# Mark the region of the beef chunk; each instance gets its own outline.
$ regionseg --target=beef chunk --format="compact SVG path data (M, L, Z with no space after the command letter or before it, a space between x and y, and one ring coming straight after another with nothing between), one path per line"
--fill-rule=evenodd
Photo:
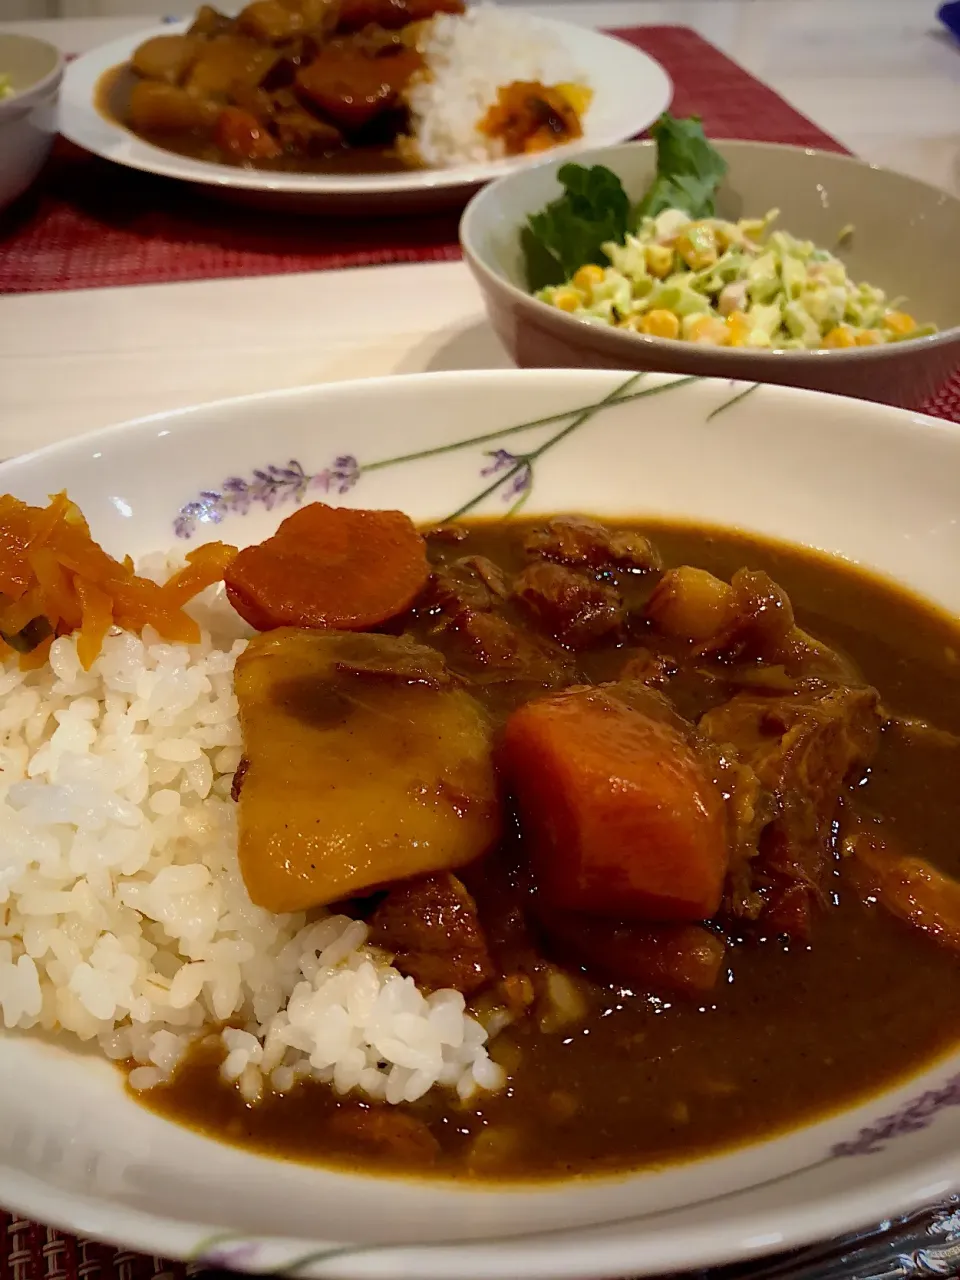
M625 620L624 606L618 590L613 586L549 561L538 561L528 566L515 581L513 591L515 596L549 633L563 644L574 649L586 647L621 630Z
M468 612L489 612L496 608L510 594L503 572L490 560L482 556L468 556L444 566L436 571L427 590L426 598L428 606L442 612L448 620L455 624L461 622Z
M394 953L394 966L402 973L413 977L419 986L426 991L452 987L468 996L494 978L495 973L474 900L460 881L451 874L439 874L399 884L393 888L369 920L371 943Z
M445 627L438 641L442 645L451 669L477 683L496 683L519 682L545 688L557 688L569 683L573 674L570 654L561 647L521 629L499 614L466 610L455 625Z
M275 112L274 123L281 144L288 149L303 151L316 156L338 148L343 143L343 135L335 126L318 118L300 106L293 107Z
M659 569L662 561L649 539L633 530L615 531L597 522L580 517L557 517L543 527L532 530L525 540L525 548L529 554L562 564L585 567L598 571L617 569L643 573Z
M700 721L699 730L719 744L730 747L741 764L753 771L761 787L775 799L777 812L760 837L758 855L753 864L753 880L765 899L759 919L768 929L802 941L808 939L814 910L824 900L826 875L833 846L833 827L844 785L870 762L878 747L881 719L877 692L871 688L813 688L785 698L738 694L728 703L707 713Z
M551 913L541 917L540 923L547 937L561 946L566 957L572 957L597 979L629 987L636 991L665 996L677 995L701 997L715 986L723 963L725 944L719 936L698 924L637 925L633 923L617 924L573 913Z
M679 669L675 659L665 654L655 652L646 648L640 648L632 653L619 674L619 680L633 682L638 681L649 688L660 689L666 686Z

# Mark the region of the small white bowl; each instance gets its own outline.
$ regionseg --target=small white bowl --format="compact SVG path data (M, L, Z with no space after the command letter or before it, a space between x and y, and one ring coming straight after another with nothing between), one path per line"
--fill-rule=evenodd
M64 60L58 49L47 42L30 36L3 33L0 37L0 74L9 77L14 93L0 100L0 209L5 208L28 189L41 169L50 151L57 129L57 97L64 70Z

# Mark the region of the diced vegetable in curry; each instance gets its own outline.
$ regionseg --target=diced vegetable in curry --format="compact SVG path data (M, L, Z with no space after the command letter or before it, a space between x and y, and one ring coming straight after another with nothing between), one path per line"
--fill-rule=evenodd
M404 638L338 632L279 629L254 640L237 663L236 686L245 744L245 766L239 785L239 859L253 903L275 912L296 911L354 897L412 877L456 869L486 853L501 835L500 809L491 755L492 727L488 714L469 692L454 684L435 651Z
M896 589L836 561L715 530L658 525L607 527L582 517L445 526L419 534L397 513L343 511L305 505L269 540L226 565L226 584L242 614L262 629L238 662L236 682L245 752L236 783L242 872L254 902L275 912L329 905L368 922L371 940L426 992L453 987L495 1034L490 1051L509 1079L503 1092L465 1100L435 1089L417 1102L389 1108L309 1083L250 1108L217 1078L217 1061L203 1048L149 1104L254 1147L357 1167L491 1178L557 1176L654 1164L764 1136L873 1092L953 1045L960 1008L960 867L954 836L960 813L955 777L960 730L957 624Z

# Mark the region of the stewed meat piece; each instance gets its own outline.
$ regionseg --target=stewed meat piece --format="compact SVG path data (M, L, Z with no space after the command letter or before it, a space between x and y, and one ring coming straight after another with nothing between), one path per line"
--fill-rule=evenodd
M807 941L815 911L825 900L825 879L834 842L833 826L843 787L869 764L879 745L881 720L877 690L867 687L840 687L802 691L790 698L739 693L727 703L705 714L698 729L721 745L730 745L741 763L752 769L762 788L776 799L777 814L762 833L751 873L766 902L759 919L772 931Z
M574 571L566 566L546 561L537 561L528 566L514 581L513 594L546 631L567 647L574 649L585 648L605 638L614 638L623 628L625 621L625 609L619 592L614 585Z
M566 565L581 566L600 571L615 569L643 573L658 570L661 566L660 556L649 539L634 530L612 530L597 522L580 516L563 516L531 531L525 539L525 548L529 554Z
M459 879L449 872L396 884L369 919L370 942L393 953L393 963L402 973L413 977L422 990L429 991L452 988L468 996L493 979L495 971L473 899Z

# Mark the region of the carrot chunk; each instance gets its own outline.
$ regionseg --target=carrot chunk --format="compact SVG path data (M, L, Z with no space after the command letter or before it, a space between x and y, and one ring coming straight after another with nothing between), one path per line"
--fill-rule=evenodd
M281 154L281 147L252 113L240 108L228 106L223 108L217 120L214 135L218 146L239 159L249 161L275 158Z
M237 612L259 631L285 626L366 631L406 611L426 584L429 574L425 542L407 516L398 511L356 510L317 503L305 506L282 522L275 534L264 542L241 551L224 574L228 596Z
M604 688L580 688L530 702L512 714L504 731L503 764L517 801L521 825L530 842L532 868L545 904L551 908L610 916L624 920L679 921L708 918L718 910L729 857L721 792L667 704L650 695L649 710L640 710Z

